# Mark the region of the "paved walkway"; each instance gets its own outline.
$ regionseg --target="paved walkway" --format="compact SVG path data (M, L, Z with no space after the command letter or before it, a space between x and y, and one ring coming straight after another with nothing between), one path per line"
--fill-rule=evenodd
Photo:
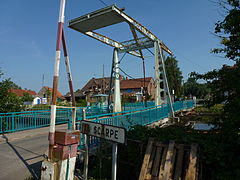
M41 135L48 135L49 129L49 127L43 127L41 128L34 129L28 130L20 131L12 133L8 133L1 135L0 136L0 144L4 142L8 141L8 142L22 139L27 138L28 138ZM58 125L57 124L56 129L67 129L67 124L61 124L63 125Z
M40 179L40 173L41 163L45 154L46 154L48 147L48 135L49 127L45 127L41 128L22 131L0 135L0 180L24 180L30 177L34 179ZM56 129L67 129L67 123L62 125L56 125Z

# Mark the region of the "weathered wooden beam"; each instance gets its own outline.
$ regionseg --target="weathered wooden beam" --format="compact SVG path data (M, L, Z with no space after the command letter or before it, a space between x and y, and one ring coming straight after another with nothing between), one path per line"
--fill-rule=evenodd
M183 160L184 150L184 146L182 143L180 146L179 144L178 154L176 162L176 166L175 171L174 180L179 180L181 179L182 169Z
M149 138L146 151L143 162L139 178L139 180L144 180L146 175L149 162L151 153L152 151L154 140L153 138Z
M158 177L160 162L161 154L163 150L163 148L161 147L157 147L155 158L154 165L153 163L152 176L154 177Z
M164 147L162 158L160 167L159 168L159 178L157 179L162 180L163 179L164 167L164 166L166 159L167 151L168 151L167 147Z
M170 141L169 144L166 157L166 161L165 162L163 175L162 180L166 180L170 179L171 175L171 170L173 166L172 161L173 163L173 159L174 147L175 143L174 141Z
M148 167L147 172L145 179L146 180L151 180L152 176L151 174L152 170L152 167L155 160L156 147L154 146L152 150L150 158Z
M196 180L197 174L197 151L198 145L196 144L192 144L191 147L190 155L189 159L189 163L186 175L186 180Z

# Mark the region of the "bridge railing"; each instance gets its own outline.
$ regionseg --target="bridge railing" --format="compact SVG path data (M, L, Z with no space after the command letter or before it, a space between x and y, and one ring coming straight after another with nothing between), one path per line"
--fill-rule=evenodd
M24 130L29 129L39 128L41 127L48 126L50 122L50 116L51 112L48 110L42 110L38 111L28 111L24 112L4 113L6 114L2 113L0 115L0 133L7 132L12 132ZM56 111L56 124L66 123L68 122L70 117L71 117L71 113L69 110L61 109Z
M38 128L46 126L49 126L50 120L50 114L51 114L50 110L39 110L37 111L14 112L10 113L0 113L0 133L7 132L13 132L23 130ZM77 110L77 121L82 120L82 108L86 108L87 116L88 119L99 119L107 116L109 117L113 116L123 120L125 116L119 117L117 115L118 113L108 113L108 108L106 107L88 106L90 107L78 107ZM123 108L124 111L121 113L128 114L133 114L140 111L144 112L151 109L156 108L153 102L148 102L147 107L142 103L129 103L124 105ZM72 109L57 109L56 120L56 124L68 123L71 122L72 114ZM180 101L174 103L174 110L177 111L183 109L187 109L193 106L193 101ZM102 122L111 122L114 124L121 122L125 122L127 128L129 126L126 124L131 124L129 118L134 122L137 122L137 117L139 114L135 115L131 115L131 117L127 116L126 120L119 121L107 119ZM150 117L155 115L153 110L151 114L150 112ZM153 121L149 118L149 122Z
M127 130L131 129L132 127L136 125L140 125L144 126L155 122L163 119L170 116L170 110L169 105L165 104L160 106L155 106L139 110L140 111L129 111L129 113L122 114L122 111L121 114L123 115L117 115L105 117L104 117L100 115L94 117L96 118L90 121L103 124L116 126L123 127ZM178 101L173 104L173 107L175 112L186 109L193 108L194 106L194 102L192 101ZM94 146L100 142L100 139L95 137L91 137L90 140L90 146ZM84 148L84 140L83 135L81 135L80 148ZM77 126L79 129L81 125L81 121L80 120L78 123L77 121Z
M30 129L38 128L46 126L49 126L50 122L50 115L51 113L49 109L47 110L40 110L30 111L16 112L4 113L0 113L0 133L7 132L12 132ZM87 117L91 117L95 118L98 115L105 114L109 114L107 106L105 107L90 106L86 107L77 107L76 116L78 121L82 119L82 109L85 108L87 113ZM56 120L56 124L60 124L70 122L72 117L72 110L70 109L63 109L59 108L57 109ZM131 110L134 110L134 106L136 108L140 106L138 106L133 103L131 106Z
M125 111L136 109L147 107L150 107L155 106L155 102L153 101L147 101L146 103L144 102L128 103L123 104L122 108L124 112Z

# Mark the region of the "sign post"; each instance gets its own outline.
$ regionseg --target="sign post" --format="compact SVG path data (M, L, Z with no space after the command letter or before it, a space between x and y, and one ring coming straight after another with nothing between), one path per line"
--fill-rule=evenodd
M112 180L116 180L117 170L117 143L113 143L112 150Z
M85 134L84 137L85 150L84 159L84 176L83 174L84 180L87 180L88 176L88 163L89 147L89 143L88 136L89 135ZM85 120L86 118L86 109L84 109L86 108L82 109L82 119Z
M94 136L97 137L113 142L112 151L112 180L116 180L117 170L117 143L120 143L125 144L126 139L125 132L126 131L125 128L114 126L97 123L89 121L83 121L85 120L81 121L81 133L83 133L90 136Z

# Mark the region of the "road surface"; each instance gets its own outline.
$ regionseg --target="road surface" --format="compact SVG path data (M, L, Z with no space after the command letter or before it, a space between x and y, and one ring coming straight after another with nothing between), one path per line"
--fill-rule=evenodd
M27 178L32 177L35 179L39 179L40 175L40 172L41 162L43 158L43 154L46 152L48 145L47 134L43 134L31 137L27 137L23 139L21 139L10 141L6 140L6 142L1 142L0 145L0 180L23 180Z

